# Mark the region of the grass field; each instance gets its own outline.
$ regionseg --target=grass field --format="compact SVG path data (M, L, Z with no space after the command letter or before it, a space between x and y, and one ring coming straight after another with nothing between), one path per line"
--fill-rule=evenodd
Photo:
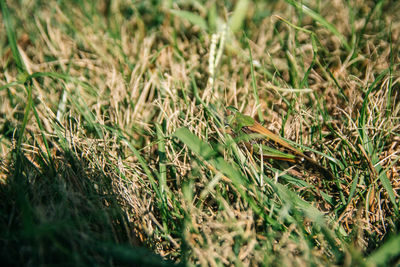
M82 1L1 0L0 45L0 258L4 265L33 266L165 266L176 265L226 266L395 266L400 264L399 204L400 176L400 70L400 1L319 1L315 0L237 1L138 1L134 0ZM326 172L312 170L302 160L294 162L264 157L263 151L250 150L248 146L264 140L249 138L235 131L227 121L228 105L251 117L320 164Z

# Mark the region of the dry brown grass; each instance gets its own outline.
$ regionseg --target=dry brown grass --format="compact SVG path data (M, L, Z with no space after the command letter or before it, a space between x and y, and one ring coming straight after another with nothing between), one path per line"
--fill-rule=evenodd
M55 1L38 9L34 0L22 5L10 1L20 53L29 73L42 72L62 73L69 79L34 78L34 103L51 147L51 154L60 178L83 201L91 182L95 190L90 193L112 195L113 205L104 200L104 206L118 207L127 220L112 219L116 242L147 246L164 257L187 263L213 266L238 264L295 266L361 263L358 258L375 250L389 234L397 231L398 215L380 178L384 169L398 202L400 164L398 164L400 107L398 103L399 75L399 3L389 1L374 12L374 1L332 1L309 4L344 35L350 44L358 38L353 50L346 50L335 35L305 14L301 14L287 3L250 5L245 22L253 59L260 63L254 68L260 105L254 97L248 52L240 34L229 35L225 52L217 71L213 88L208 82L208 62L211 34L167 12L166 5L142 15L129 1L111 1L110 11L98 3L90 16L91 3L82 4L88 9L72 4L57 5ZM335 237L344 256L339 260L324 234L316 232L309 216L299 213L267 184L260 186L255 183L246 191L257 199L274 199L275 207L264 207L283 227L279 233L255 212L238 192L233 183L219 172L215 172L172 136L179 127L186 127L202 139L214 144L226 142L223 130L198 99L222 115L226 106L232 105L255 117L258 109L262 112L266 127L286 138L335 158L343 164L343 170L319 155L313 155L325 165L332 168L337 181L328 184L319 174L310 174L295 166L292 173L297 173L315 188L295 185L282 175L266 169L265 175L279 182L326 215L327 222L334 230L341 231L342 239ZM4 185L12 177L13 159L10 155L17 139L26 103L26 91L21 85L0 90L0 177ZM27 172L36 168L39 174L42 166L40 159L45 148L36 119L31 115L28 123L22 148L31 165L26 166ZM1 85L15 81L18 73L3 33L0 37L1 70L0 77ZM298 30L283 22L280 17L315 33L319 41L315 60L310 34ZM155 191L149 173L156 177L156 185L161 188L161 167L165 165L165 200L161 200ZM243 173L254 179L259 162L242 164ZM81 172L71 172L66 150L80 162ZM282 90L289 88L310 88L313 93L295 93ZM298 220L287 220L286 213L305 218L302 226ZM233 164L239 161L226 151L222 151L227 161ZM259 20L261 7L272 12ZM332 203L328 203L321 195L320 190L332 197ZM156 125L161 125L163 142L157 134ZM270 167L287 168L275 162L268 162ZM51 209L42 207L50 222ZM197 83L199 99L195 96L193 82ZM66 93L66 109L59 108ZM313 63L306 82L301 81ZM44 186L38 197L47 193L48 187ZM361 128L365 129L368 142L363 139ZM157 24L158 16L165 18L161 24ZM355 185L352 200L346 203ZM73 210L86 205L77 203ZM360 121L360 116L365 116L364 125ZM42 206L31 200L35 208ZM87 175L93 171L102 175ZM57 111L61 116L56 124ZM371 85L375 88L367 93Z

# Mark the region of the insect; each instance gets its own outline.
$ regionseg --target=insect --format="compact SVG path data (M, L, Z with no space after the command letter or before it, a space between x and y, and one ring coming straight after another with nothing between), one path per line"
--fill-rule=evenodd
M230 106L226 108L232 114L227 117L227 122L235 133L238 134L244 133L248 137L246 146L252 150L257 147L262 149L262 153L264 157L268 158L296 163L304 165L307 168L311 168L322 174L327 178L333 180L334 178L332 173L310 157L306 155L300 150L294 147L277 135L267 129L251 117L240 113L235 107ZM263 141L268 145L261 144L258 142L254 142L258 136L259 141ZM280 149L273 148L275 147L280 147Z

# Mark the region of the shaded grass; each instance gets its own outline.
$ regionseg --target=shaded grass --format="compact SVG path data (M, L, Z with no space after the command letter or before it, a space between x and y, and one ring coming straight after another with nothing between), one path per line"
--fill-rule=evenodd
M38 9L44 3L34 0L22 8L19 1L7 4L1 0L3 25L8 38L1 36L0 133L2 199L9 199L1 205L2 258L11 264L47 265L61 262L72 265L168 264L141 247L147 247L164 257L184 264L217 265L370 265L395 264L398 259L398 251L390 252L390 246L398 241L399 135L398 75L399 21L394 12L398 3L384 2L306 2L307 9L294 1L270 3L245 1L234 3L142 3L135 5L128 1L82 1L57 3ZM259 158L231 136L225 125L225 106L233 105L264 122L265 126L305 150L334 173L335 181L328 181L303 167ZM220 62L211 73L208 58L214 45L212 34L222 28L225 17L233 32L227 31L225 50Z
M119 203L118 198L112 190L110 179L103 173L88 167L88 163L78 159L71 153L67 153L57 156L57 175L50 171L44 172L45 166L41 166L42 172L27 158L23 157L18 177L10 173L6 183L1 185L1 195L7 200L1 203L1 223L8 226L1 229L1 255L3 264L16 265L45 265L54 264L83 266L90 265L129 265L133 264L151 266L171 265L142 247L132 229L128 227L129 222ZM16 170L10 169L15 174Z

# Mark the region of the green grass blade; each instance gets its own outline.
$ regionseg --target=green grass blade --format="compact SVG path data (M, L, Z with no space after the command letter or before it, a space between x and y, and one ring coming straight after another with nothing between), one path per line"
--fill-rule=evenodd
M366 92L360 113L360 117L358 119L359 134L361 143L368 155L372 155L373 153L373 147L370 139L367 132L368 132L366 128L366 118L368 110L367 109L369 101L369 96L376 86L386 75L389 71L389 69L385 69L387 70L382 71L374 81L369 87L367 92Z
M263 116L259 106L260 106L260 102L259 97L257 85L255 76L254 71L253 61L251 49L247 36L245 36L248 50L249 52L250 64L251 76L252 80L253 94L256 101L257 108L259 121L262 123L264 122Z
M357 174L353 180L350 190L349 196L347 200L347 205L349 205L349 204L353 198L359 181L359 174Z
M12 82L6 84L2 86L0 86L0 91L4 90L5 89L12 87L12 86L21 85L21 83L16 81Z
M392 30L390 26L389 33L390 31L389 38L389 42L390 54L389 76L388 91L387 96L386 107L387 105L386 111L387 109L386 113L387 117L390 113L391 109L392 94L393 86L393 78L394 60L394 53L392 45Z
M379 175L379 179L389 196L390 200L394 206L395 210L394 210L396 214L399 214L399 210L398 206L396 202L396 197L392 186L391 183L388 178L385 171L382 171Z
M255 150L254 151L258 153L260 147L262 150L263 156L272 157L278 157L290 159L295 159L296 157L295 155L289 154L282 152L281 151L271 147L260 144L254 144L253 146Z
M229 24L231 31L235 33L237 31L242 28L243 22L245 18L248 8L249 2L251 1L247 0L239 0L236 4L233 13L232 17L230 19Z
M171 12L171 13L183 19L185 19L187 20L194 25L196 25L202 29L203 30L207 30L207 24L205 20L200 16L191 12L182 10L175 10L173 9L169 11Z
M351 51L351 48L346 39L345 36L340 33L335 26L330 23L323 17L319 14L305 5L293 0L286 0L286 2L287 2L299 10L299 12L303 12L305 13L331 32L336 36L337 36L343 45L346 49L346 50Z
M208 160L213 159L219 154L211 148L211 146L206 143L202 141L196 136L192 133L186 128L181 128L177 130L176 130L174 134L173 135L179 139L184 143L194 152L200 156L205 160Z
M35 105L32 105L33 112L39 127L42 139L44 143L46 150L47 156L46 160L49 165L51 166L53 172L54 170L55 172L55 168L53 160L51 154L47 139L45 135L45 130L42 123L41 122L39 115L37 112Z
M26 72L26 68L21 58L21 56L18 50L16 38L14 30L15 29L12 23L9 11L7 5L4 0L0 0L0 3L2 12L3 20L6 30L9 43L15 62L20 72Z
M391 238L381 246L375 251L367 258L367 262L372 262L379 266L383 266L390 263L388 262L393 258L399 255L400 255L400 235Z
M17 153L18 155L21 151L22 142L25 130L28 122L31 109L33 104L32 95L32 88L31 86L27 86L28 95L27 98L27 104L25 108L23 120L21 127L19 130L19 131L16 148Z
M157 134L158 142L158 146L159 166L159 188L160 192L163 196L163 201L167 200L165 196L166 192L167 186L166 180L167 182L167 176L166 159L166 155L165 140L164 142L165 137L163 135L162 129L160 124L155 124Z
M400 157L399 155L388 167L383 170L380 171L379 175L379 179L387 192L392 203L395 209L394 211L398 217L399 215L399 208L396 201L396 198L393 187L386 174L398 161L399 161Z

